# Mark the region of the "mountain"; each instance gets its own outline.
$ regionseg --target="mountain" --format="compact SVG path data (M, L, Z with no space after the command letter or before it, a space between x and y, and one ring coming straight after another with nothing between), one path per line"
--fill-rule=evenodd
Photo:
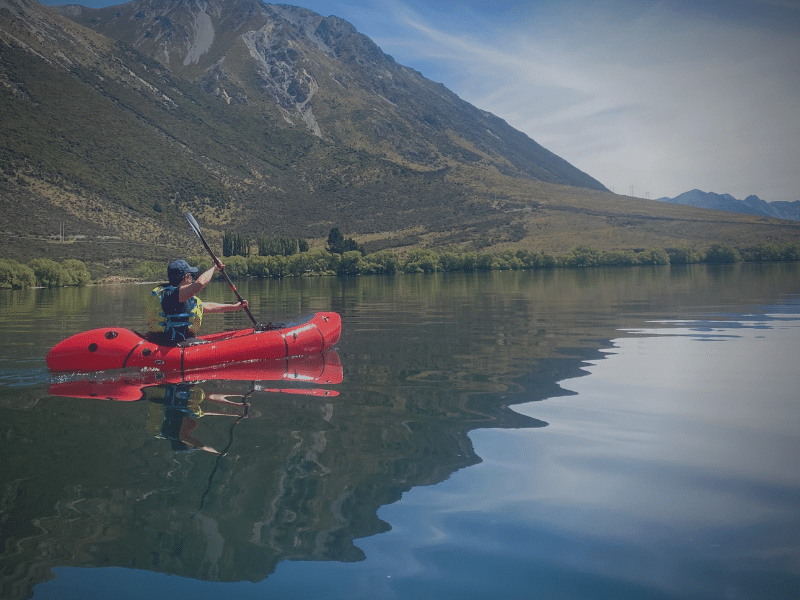
M787 201L777 201L769 203L771 206L782 215L781 218L795 220L800 220L800 201L795 201L791 202Z
M783 219L800 220L800 201L790 202L777 202L769 203L752 194L743 200L739 200L728 194L718 194L695 189L673 198L664 197L657 200L659 201L688 206L739 213Z
M111 38L125 42L143 54L162 63L173 74L198 85L227 104L253 104L333 146L349 146L418 170L441 170L466 162L484 163L511 175L599 190L605 187L495 116L466 103L444 87L399 64L347 22L334 16L323 17L304 8L264 4L257 0L214 0L180 2L176 0L137 0L128 4L94 10L73 6L63 7L62 12L77 22Z
M252 238L267 234L323 240L334 226L369 250L418 247L481 249L522 247L558 253L580 244L624 248L770 239L796 240L796 232L784 225L697 214L684 207L666 208L609 193L603 185L490 113L470 105L445 87L398 63L345 20L286 5L268 5L255 0L140 0L98 10L79 6L45 7L32 0L0 0L0 257L23 259L45 256L127 264L197 252L197 244L181 215L188 209L199 219L210 242L218 244L224 231L236 231Z

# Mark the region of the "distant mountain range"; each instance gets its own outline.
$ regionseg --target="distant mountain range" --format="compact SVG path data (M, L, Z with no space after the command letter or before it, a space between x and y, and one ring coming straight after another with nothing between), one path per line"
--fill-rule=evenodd
M656 199L659 201L695 207L783 219L800 220L800 201L788 202L784 201L778 202L767 202L752 194L743 200L739 200L728 194L718 194L695 189L684 193L674 198L663 197Z

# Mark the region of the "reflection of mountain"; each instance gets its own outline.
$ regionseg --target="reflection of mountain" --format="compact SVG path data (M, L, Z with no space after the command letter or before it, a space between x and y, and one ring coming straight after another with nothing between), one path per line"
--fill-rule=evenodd
M515 413L496 401L497 382L485 387L487 394L476 394L474 381L465 387L462 372L451 379L410 373L407 386L350 384L346 376L336 395L320 396L260 391L277 387L290 391L317 389L294 381L279 385L230 380L197 381L203 397L226 397L235 402L249 393L249 417L240 421L214 416L201 416L191 436L216 449L231 448L223 458L207 452L173 452L171 445L153 435L152 402L111 402L99 399L41 398L33 411L22 411L19 426L25 435L5 443L5 480L3 536L7 552L3 561L4 597L24 597L24 590L13 590L13 582L48 579L52 566L125 566L214 581L260 581L284 559L358 561L365 555L352 541L390 529L377 515L379 507L397 501L405 490L442 481L459 469L479 462L467 433L481 427L535 427L543 424ZM144 387L146 393L169 386Z

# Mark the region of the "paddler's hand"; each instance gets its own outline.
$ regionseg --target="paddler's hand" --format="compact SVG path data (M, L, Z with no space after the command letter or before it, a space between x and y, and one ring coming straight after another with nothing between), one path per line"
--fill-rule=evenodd
M244 299L238 303L237 304L237 310L240 310L245 309L248 307L248 303L246 299L245 301Z

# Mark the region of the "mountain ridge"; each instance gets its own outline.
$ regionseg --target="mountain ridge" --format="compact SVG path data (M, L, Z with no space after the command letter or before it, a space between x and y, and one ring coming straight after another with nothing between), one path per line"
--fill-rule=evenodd
M315 136L340 145L356 137L371 138L355 145L422 168L440 169L472 152L475 159L480 155L512 174L521 174L544 181L606 191L606 187L491 114L468 104L446 88L401 65L349 23L335 16L323 17L305 8L267 4L254 0L175 2L171 0L137 0L116 7L64 11L78 22L104 35L123 41L166 66L174 74L204 86L209 91L224 98L249 98L247 80L254 63L264 94L274 98L284 119L293 126L303 122ZM369 130L361 126L365 109L378 114L367 119ZM322 109L332 100L337 104L335 116ZM440 124L458 121L449 131ZM326 93L330 96L316 103L312 100ZM412 134L426 129L426 137ZM334 95L333 90L338 87L345 93ZM452 133L463 139L451 140ZM249 56L242 57L245 47Z
M794 220L800 220L800 201L788 202L767 202L754 195L747 196L744 200L740 200L727 193L721 194L694 189L673 198L666 197L658 198L657 201L709 209L783 219Z

